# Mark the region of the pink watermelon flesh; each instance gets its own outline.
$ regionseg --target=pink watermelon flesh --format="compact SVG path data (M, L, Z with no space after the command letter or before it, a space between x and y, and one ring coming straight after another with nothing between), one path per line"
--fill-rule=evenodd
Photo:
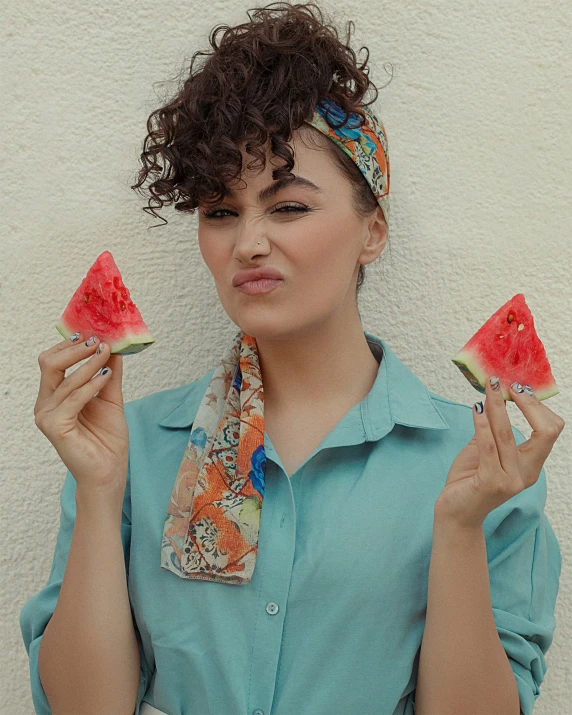
M67 339L74 333L79 331L89 336L93 335L110 345L111 354L132 354L140 352L155 342L123 282L120 272L110 252L105 250L96 260L67 305L56 328L63 337Z
M515 380L523 385L528 384L539 400L545 400L559 393L544 347L535 330L533 317L522 293L519 293L509 300L487 320L452 360L471 384L481 393L485 393L485 381L491 376L495 375L499 377L502 393L505 400L514 401L511 395L510 386Z

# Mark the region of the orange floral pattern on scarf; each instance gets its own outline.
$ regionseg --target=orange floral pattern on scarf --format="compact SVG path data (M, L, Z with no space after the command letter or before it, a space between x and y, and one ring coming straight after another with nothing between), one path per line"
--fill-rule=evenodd
M263 389L255 338L240 331L213 374L200 404L174 485L163 530L161 566L183 578L243 584L251 580L256 560L261 511L264 494L266 460L264 446Z

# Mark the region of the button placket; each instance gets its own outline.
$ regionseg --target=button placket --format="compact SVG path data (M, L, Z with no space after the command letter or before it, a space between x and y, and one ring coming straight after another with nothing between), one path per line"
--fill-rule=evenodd
M266 476L266 489L260 531L259 552L257 556L257 563L262 581L259 585L257 606L258 616L253 634L252 654L249 673L248 714L256 712L268 715L271 711L283 633L283 628L295 550L295 537L296 525L294 501L290 481L279 465L268 460ZM285 515L284 524L280 529L281 518Z

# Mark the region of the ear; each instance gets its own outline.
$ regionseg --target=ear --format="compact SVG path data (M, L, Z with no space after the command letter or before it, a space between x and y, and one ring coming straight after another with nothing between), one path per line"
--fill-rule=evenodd
M366 232L365 240L362 249L358 258L358 263L367 264L374 262L382 252L386 245L388 234L388 226L385 220L382 209L378 206L375 213L368 221L365 228Z

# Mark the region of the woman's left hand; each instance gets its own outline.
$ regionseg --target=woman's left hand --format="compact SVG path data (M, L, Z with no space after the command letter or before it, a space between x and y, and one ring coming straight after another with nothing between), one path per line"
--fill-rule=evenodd
M533 430L530 439L517 446L500 386L495 391L487 378L485 391L484 411L479 415L473 407L475 435L454 460L448 474L445 487L435 503L434 512L435 520L446 521L470 528L481 525L490 512L514 496L536 483L543 465L565 425L564 420L529 392L517 393L510 388L514 401L521 410Z

